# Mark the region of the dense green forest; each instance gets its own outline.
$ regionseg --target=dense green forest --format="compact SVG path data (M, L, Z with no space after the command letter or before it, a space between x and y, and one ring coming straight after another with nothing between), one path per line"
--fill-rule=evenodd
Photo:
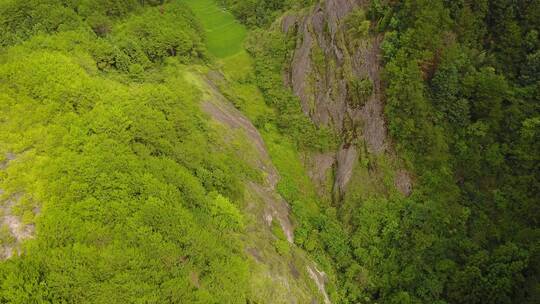
M0 0L0 303L495 303L540 303L540 0L373 0L369 1L319 0ZM380 154L369 147L370 116L353 115L376 104L381 105L385 148ZM345 99L347 103L324 123L317 120L320 92L331 100ZM365 49L373 49L377 60L370 63L367 78L353 70L368 61ZM401 191L395 181L403 171L410 177L410 191ZM349 161L350 179L343 188L340 161ZM305 82L300 83L293 69L309 67ZM348 158L339 155L352 147L359 152ZM336 127L335 117L343 117L343 127Z

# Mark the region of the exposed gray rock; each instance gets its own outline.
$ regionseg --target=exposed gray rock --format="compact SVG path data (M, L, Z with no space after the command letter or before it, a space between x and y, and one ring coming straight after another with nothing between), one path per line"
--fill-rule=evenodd
M356 7L361 4L361 1L353 0L328 0L324 1L325 5L325 12L326 12L331 33L334 35L338 32L340 23L341 20L347 15Z
M311 281L304 281L304 277L310 275L303 272L305 265L314 265L294 244L294 226L289 216L290 212L290 207L277 191L276 187L280 177L269 156L264 142L258 131L249 120L228 101L221 93L213 81L222 81L213 73L211 78L204 79L209 89L201 104L202 109L212 117L212 119L232 130L242 130L253 147L256 155L248 158L255 158L255 165L266 174L266 179L262 182L246 181L248 203L246 207L246 213L253 215L254 221L250 221L246 231L246 237L251 238L254 242L245 250L248 255L252 257L255 263L264 265L264 277L269 280L271 286L264 286L273 292L285 293L288 303L309 303L310 299L323 297L312 290ZM272 233L270 227L274 221L280 225L290 245L293 256L289 257L281 256L274 248ZM320 280L313 282L317 284L324 284L324 274L317 271L312 273Z
M311 116L310 113L309 96L307 90L308 84L308 77L311 73L311 61L310 56L313 43L313 38L310 32L309 23L304 21L299 24L299 30L301 37L298 37L299 43L291 64L291 73L290 80L292 87L294 93L299 96L302 102L302 108L305 114Z
M308 266L307 269L308 273L310 276L315 282L319 290L323 296L325 304L330 304L331 302L326 291L325 287L327 278L326 279L326 275L324 272L320 271L314 266Z
M11 197L5 201L0 203L0 228L7 227L7 231L13 239L14 241L0 246L0 260L11 258L16 252L20 245L23 241L34 237L34 232L35 228L33 224L24 224L19 216L13 214L12 211L13 206L22 199L22 194L18 194Z
M296 20L297 22L296 16L292 15L286 15L282 18L281 22L282 26L282 30L284 33L288 33L293 30L296 26Z
M338 152L336 156L337 166L336 172L335 183L334 187L335 191L339 191L339 196L341 197L345 193L347 185L351 178L353 173L354 166L357 161L358 157L358 153L356 147L352 146L342 146Z
M256 160L259 168L266 173L267 184L273 190L279 180L279 176L277 171L271 162L264 142L260 134L256 128L247 117L246 117L231 104L220 92L213 82L207 79L207 84L212 90L212 95L210 99L202 103L203 110L212 116L216 120L228 126L233 129L240 129L244 131L251 142L258 152Z
M412 179L410 175L407 171L403 170L399 170L396 174L394 179L394 183L396 187L403 195L408 196L411 194L412 190Z
M359 116L355 119L363 121L363 136L367 144L368 149L370 153L380 154L386 151L386 128L384 118L384 106L382 100L382 96L380 80L380 44L383 38L379 36L370 41L370 44L359 47L353 58L353 71L355 71L357 77L368 77L372 80L374 88L373 93L368 99L364 107L359 110Z
M331 152L327 153L317 153L310 156L306 165L308 175L315 185L320 196L324 196L326 194L324 192L327 185L327 179L329 172L333 167L336 161L335 157L335 153Z
M358 152L355 143L364 142L368 153L376 155L391 153L388 148L386 127L384 117L384 106L380 75L381 56L380 51L382 36L378 35L362 39L352 46L346 35L345 19L355 9L366 5L368 1L352 0L323 0L307 12L301 12L296 16L288 15L282 19L282 30L290 35L296 35L296 46L289 66L285 71L284 81L300 99L303 111L317 125L330 127L343 136L342 146L334 154L335 180L334 191L339 191L338 196L343 194L352 176L353 169L358 160ZM355 93L349 91L349 79L368 79L373 85L372 94L358 107L350 97ZM327 167L327 162L321 162L322 170ZM321 176L313 175L315 183ZM321 53L325 62L320 62ZM317 57L317 63L313 57Z
M290 208L287 202L277 193L276 188L279 178L278 172L271 161L264 142L260 134L254 125L223 96L213 82L207 79L207 85L212 89L210 98L206 101L202 103L203 110L209 114L216 120L224 124L233 129L239 129L243 130L250 141L257 151L256 158L256 166L265 173L266 180L263 185L251 182L247 183L248 188L253 192L257 194L265 203L264 220L270 226L274 218L278 221L287 239L290 243L294 243L294 227L289 216Z
M265 205L264 215L264 221L270 226L275 218L276 219L283 231L286 237L288 242L292 244L294 241L294 228L289 216L290 210L289 206L283 198L272 189L251 182L247 184L249 189L264 201Z

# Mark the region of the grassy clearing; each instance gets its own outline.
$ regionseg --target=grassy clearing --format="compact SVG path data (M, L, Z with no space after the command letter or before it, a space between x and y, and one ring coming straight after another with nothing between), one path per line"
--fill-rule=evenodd
M232 14L222 8L214 0L185 0L186 5L190 7L205 29L207 40L207 46L210 53L219 58L225 58L236 54L244 50L242 45L246 35L246 28L236 20Z

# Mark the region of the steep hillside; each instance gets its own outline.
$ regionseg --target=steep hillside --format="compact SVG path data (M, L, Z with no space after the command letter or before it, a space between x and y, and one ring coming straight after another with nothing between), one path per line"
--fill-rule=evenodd
M255 58L258 83L270 104L282 115L287 115L295 102L301 105L301 110L320 130L331 129L338 146L298 142L305 166L317 188L319 205L326 211L328 223L315 227L317 244L297 242L320 261L331 257L326 269L334 269L340 288L336 300L340 302L423 303L510 303L513 299L532 304L538 297L538 168L538 145L533 143L538 134L538 30L539 2L484 1L472 3L460 1L293 1L266 7L258 1L225 1L237 16L254 28L249 49ZM264 18L245 18L251 6L247 3L259 4L264 16L274 16L274 22ZM279 77L298 99L275 94ZM324 229L338 223L332 241L324 237ZM299 216L308 227L314 223L309 219Z
M540 1L352 0L30 0L0 0L0 303L448 303L481 304L536 303L540 297L540 159L540 52Z
M369 36L370 21L365 16L366 5L361 6L359 1L323 1L307 11L286 14L281 21L283 31L296 40L296 47L293 53L289 67L285 71L285 82L300 99L303 111L318 125L327 126L335 130L340 136L340 145L334 155L324 154L332 158L331 162L334 169L334 195L338 200L344 195L358 161L367 161L372 154L374 158L385 153L392 155L383 115L383 96L381 90L381 35ZM408 195L411 190L411 182L404 170L396 178L396 184L403 194ZM315 155L315 160L321 156ZM320 170L315 165L314 170Z
M246 116L236 109L229 98L239 100L244 92L261 96L256 86L240 82L251 73L250 60L242 45L246 29L212 1L203 2L172 2L156 7L133 4L91 2L85 11L81 4L70 7L55 1L35 1L44 8L59 15L33 17L34 24L16 18L3 20L3 29L18 28L9 36L4 36L0 72L2 128L0 134L2 215L2 262L0 266L0 301L10 303L50 302L87 303L247 303L291 303L328 302L321 268L293 243L295 226L289 205L277 191L280 175L272 161L263 137ZM2 17L20 14L40 14L34 8L15 1L1 4ZM270 110L260 97L249 104L259 116ZM74 20L70 26L52 26L45 31L39 28L42 24L65 23L68 15ZM223 94L220 87L239 88L242 92ZM242 69L226 69L239 61L245 62ZM281 134L269 131L266 135L281 141ZM232 41L212 32L226 33ZM270 150L280 150L275 143Z

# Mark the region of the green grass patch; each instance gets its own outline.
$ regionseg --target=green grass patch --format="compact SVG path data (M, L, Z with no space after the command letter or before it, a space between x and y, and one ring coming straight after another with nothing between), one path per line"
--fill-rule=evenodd
M207 47L210 53L218 58L225 58L237 54L243 50L243 43L246 36L246 28L238 22L231 13L227 11L212 0L185 0L185 4L189 6L203 26L206 34L207 42Z

